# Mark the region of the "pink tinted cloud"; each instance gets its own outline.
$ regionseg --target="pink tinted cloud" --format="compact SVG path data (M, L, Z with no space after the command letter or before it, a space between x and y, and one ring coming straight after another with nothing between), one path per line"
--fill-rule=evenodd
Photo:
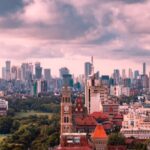
M65 0L58 1L41 0L34 0L33 3L25 6L22 11L17 12L15 15L22 23L19 27L15 28L6 28L0 29L0 42L4 43L1 48L6 50L3 52L1 57L6 57L7 53L10 53L13 58L23 58L29 56L35 58L41 57L45 58L62 57L69 57L79 56L81 57L93 55L97 56L97 58L110 59L126 59L129 54L130 57L130 53L133 55L132 51L136 48L141 49L149 49L149 36L144 34L149 34L147 31L149 30L148 26L150 25L148 12L150 7L149 3L136 3L134 4L122 3L121 0L109 1L104 2L104 0L98 1L100 0L88 1L84 0L80 2L80 3L74 0L67 1ZM7 17L0 17L1 18L0 22L3 22L3 19L7 20ZM110 38L110 34L115 34L114 38ZM87 25L90 24L86 30L84 25ZM79 27L83 27L81 31L79 31ZM75 23L80 23L75 26L74 28ZM16 52L12 52L15 48ZM133 59L138 59L133 56ZM70 19L72 16L73 20ZM37 53L34 52L37 50ZM144 50L142 51L144 54Z

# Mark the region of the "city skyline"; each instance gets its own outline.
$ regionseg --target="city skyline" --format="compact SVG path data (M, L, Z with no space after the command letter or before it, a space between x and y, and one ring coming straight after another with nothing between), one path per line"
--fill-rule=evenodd
M149 25L149 15L150 1L146 0L120 0L110 1L98 0L88 1L84 0L79 3L74 0L69 1L63 0L60 1L56 0L44 0L46 1L38 0L33 0L32 2L28 0L14 0L11 2L8 0L2 0L0 7L0 42L1 46L0 67L2 67L4 61L9 59L15 64L19 64L22 62L33 62L40 61L45 68L49 67L53 70L52 74L57 75L59 67L67 66L75 75L78 71L84 73L82 68L77 66L84 66L84 62L90 60L90 56L93 55L95 59L95 68L104 74L110 74L113 68L115 69L117 63L117 68L123 68L124 64L128 67L142 70L141 63L146 62L149 67L150 46ZM148 66L146 70L150 69Z
M34 62L28 61L30 62L20 62L20 64L15 64L14 62L10 61L11 60L4 60L6 61L0 64L3 66L0 66L1 67L0 70L0 77L2 77L2 71L5 67L6 70L6 63L9 61L10 62L10 66L11 68L9 69L12 69L12 67L18 67L19 69L22 65L23 64L31 64L33 68L32 67L34 75L35 73L35 68L37 63L40 63L40 65L42 69L42 74L44 77L44 70L50 69L50 73L52 76L53 77L60 77L60 70L61 68L65 68L65 66L68 70L69 69L70 74L75 75L73 76L77 77L81 75L83 75L87 76L85 72L85 65L86 63L90 63L92 66L92 63L90 59L88 60L90 61L87 61L83 62L83 66L79 69L81 69L81 71L75 72L73 72L72 67L68 67L68 65L63 65L58 68L52 69L53 67L52 65L46 66L48 65L44 66L43 67L43 63L38 61ZM100 73L100 77L102 75L109 75L111 77L113 74L115 70L119 70L120 75L123 76L124 72L126 76L126 77L130 77L129 73L131 70L134 76L134 71L139 71L139 74L145 74L149 75L150 71L149 72L149 67L146 62L141 63L139 67L137 68L133 68L129 66L124 66L120 68L116 66L114 67L116 68L111 68L110 72L103 72L100 70L97 69L99 68L98 65L96 63L95 59L93 57L94 63L93 62L94 68L94 73L98 72L97 71ZM145 67L143 66L145 63ZM144 72L145 69L145 73ZM57 71L57 75L56 73ZM78 73L79 72L81 73Z

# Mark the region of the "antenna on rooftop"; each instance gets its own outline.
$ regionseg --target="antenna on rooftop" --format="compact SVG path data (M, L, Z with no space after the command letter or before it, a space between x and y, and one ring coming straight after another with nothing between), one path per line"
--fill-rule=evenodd
M92 71L91 72L93 76L94 74L94 59L92 55L91 57L91 61L92 67Z

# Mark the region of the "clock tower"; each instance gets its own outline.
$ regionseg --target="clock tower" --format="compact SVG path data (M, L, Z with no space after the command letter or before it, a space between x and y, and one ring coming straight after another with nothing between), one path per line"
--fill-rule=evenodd
M71 90L68 86L64 86L62 89L62 93L61 104L61 134L64 133L71 133L72 131L72 107L71 94Z

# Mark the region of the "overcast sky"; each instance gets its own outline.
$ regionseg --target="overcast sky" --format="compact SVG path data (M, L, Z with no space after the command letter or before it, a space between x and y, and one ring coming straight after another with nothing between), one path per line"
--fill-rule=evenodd
M132 68L141 70L143 61L150 65L150 0L74 0L0 0L0 68L3 65L5 60L10 59L14 64L18 64L22 62L31 62L41 61L43 66L52 69L52 74L57 75L59 67L68 66L72 73L79 74L83 73L84 61L90 61L90 56L93 55L95 59L95 64L96 70L100 70L104 74L112 72L113 69L118 68Z

